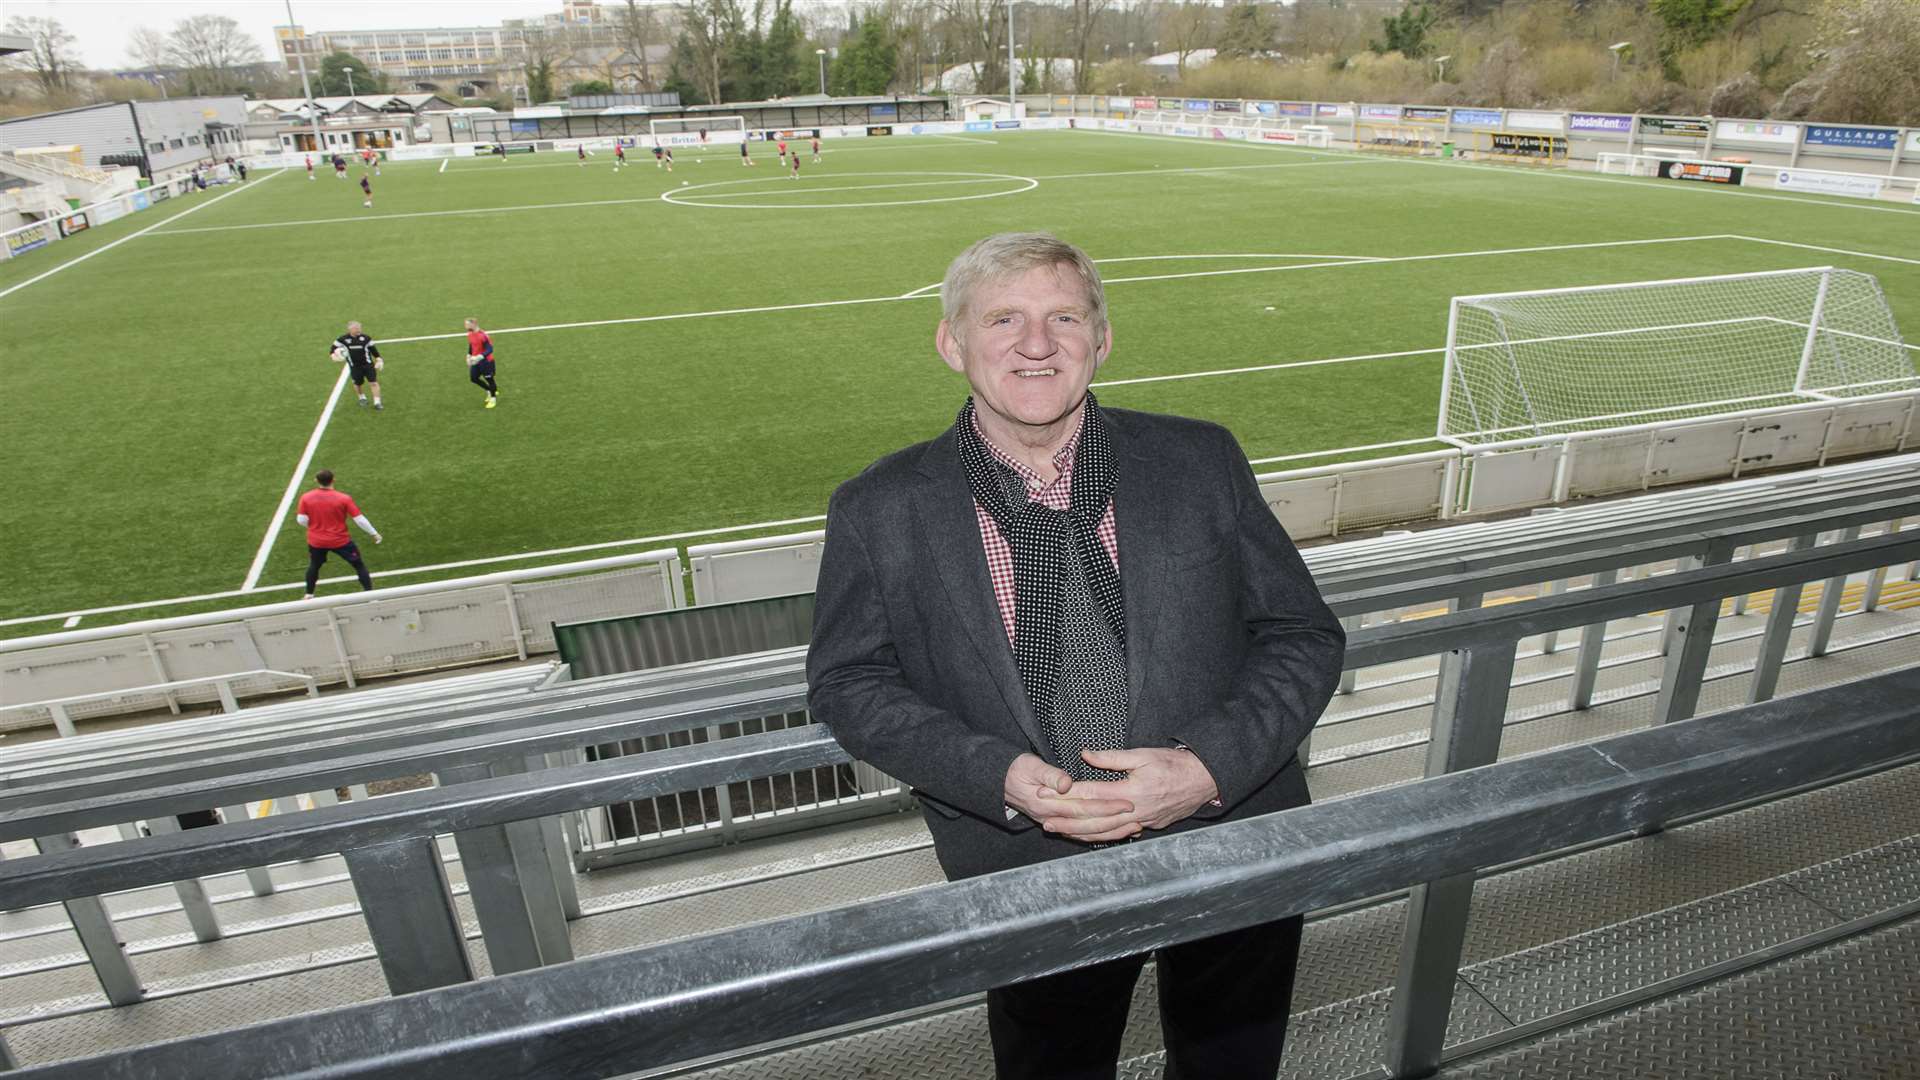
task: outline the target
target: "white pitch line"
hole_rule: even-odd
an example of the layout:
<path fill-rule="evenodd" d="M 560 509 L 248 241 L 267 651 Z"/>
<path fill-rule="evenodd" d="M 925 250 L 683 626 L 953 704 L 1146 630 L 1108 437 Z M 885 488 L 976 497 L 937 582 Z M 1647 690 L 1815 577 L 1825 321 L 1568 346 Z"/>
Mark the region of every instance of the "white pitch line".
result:
<path fill-rule="evenodd" d="M 1229 369 L 1221 369 L 1094 382 L 1091 386 L 1101 389 L 1122 386 L 1185 380 L 1260 372 L 1333 365 L 1353 362 L 1446 353 L 1445 347 L 1431 348 L 1308 360 L 1282 362 Z"/>
<path fill-rule="evenodd" d="M 223 200 L 276 178 L 281 173 L 273 173 L 253 182 L 245 184 L 139 230 L 51 268 L 40 274 L 0 291 L 0 299 L 127 242 L 152 232 L 181 218 L 211 206 Z"/>
<path fill-rule="evenodd" d="M 1790 247 L 1833 254 L 1841 254 L 1856 257 L 1902 263 L 1912 265 L 1920 265 L 1920 259 L 1888 255 L 1788 241 L 1741 235 L 1732 238 L 1766 244 Z"/>
<path fill-rule="evenodd" d="M 241 587 L 242 592 L 253 591 L 262 573 L 274 542 L 310 465 L 317 448 L 335 410 L 349 377 L 348 365 L 342 365 L 341 371 L 280 500 Z"/>
<path fill-rule="evenodd" d="M 438 173 L 445 173 L 447 169 L 448 164 L 451 159 L 443 159 L 439 167 L 436 171 Z"/>
<path fill-rule="evenodd" d="M 656 202 L 658 197 L 647 197 L 450 210 L 349 216 L 324 219 L 310 219 L 168 230 L 160 235 L 178 235 L 224 231 L 253 230 L 353 222 L 376 222 L 410 218 L 460 216 L 535 210 L 638 204 Z"/>
<path fill-rule="evenodd" d="M 956 179 L 819 187 L 814 185 L 713 194 L 668 192 L 678 201 L 687 202 L 714 201 L 721 199 L 754 198 L 787 194 L 806 195 L 838 191 L 873 191 L 913 187 L 1000 183 L 1025 179 L 1008 176 L 993 176 L 973 179 Z M 724 183 L 747 183 L 751 180 L 721 182 Z M 769 176 L 765 182 L 778 182 Z"/>
<path fill-rule="evenodd" d="M 1371 164 L 1389 159 L 1360 158 L 1356 159 L 1341 158 L 1334 160 L 1324 160 L 1270 164 L 1176 168 L 1160 168 L 1066 174 L 1038 175 L 1033 179 L 1044 180 L 1054 180 L 1146 175 L 1159 175 L 1214 172 L 1357 165 Z"/>
<path fill-rule="evenodd" d="M 1379 261 L 1379 257 L 1296 253 L 1236 253 L 1232 254 L 1184 254 L 1104 258 L 1092 260 L 1097 264 L 1136 262 L 1155 262 L 1175 260 L 1273 259 L 1338 260 L 1357 262 Z M 901 294 L 901 299 L 913 298 L 941 287 L 940 281 Z"/>
<path fill-rule="evenodd" d="M 1344 266 L 1370 266 L 1402 262 L 1668 243 L 1738 238 L 1718 234 L 1704 236 L 1655 238 L 1393 257 L 1334 257 L 1341 261 L 1104 279 L 1106 284 L 1117 284 Z M 933 285 L 906 294 L 852 299 L 582 321 L 488 330 L 491 335 L 594 327 L 873 304 L 928 298 Z M 464 331 L 379 339 L 381 345 L 464 338 Z"/>
<path fill-rule="evenodd" d="M 78 615 L 74 615 L 67 618 L 62 625 L 63 629 L 70 629 L 75 627 L 82 621 L 82 616 Z"/>
<path fill-rule="evenodd" d="M 1439 443 L 1439 439 L 1432 437 L 1424 437 L 1318 451 L 1313 451 L 1248 460 L 1250 465 L 1270 464 L 1316 457 L 1326 457 L 1341 454 L 1394 448 L 1429 443 Z"/>

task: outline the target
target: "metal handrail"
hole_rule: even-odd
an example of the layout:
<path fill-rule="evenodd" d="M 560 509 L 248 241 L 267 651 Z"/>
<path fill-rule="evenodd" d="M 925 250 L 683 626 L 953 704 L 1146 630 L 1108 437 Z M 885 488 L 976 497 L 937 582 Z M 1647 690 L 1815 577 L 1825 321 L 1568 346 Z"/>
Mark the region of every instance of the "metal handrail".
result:
<path fill-rule="evenodd" d="M 244 678 L 268 676 L 305 682 L 307 697 L 317 698 L 319 694 L 317 678 L 307 673 L 262 668 L 174 680 L 161 683 L 115 689 L 18 704 L 0 704 L 0 712 L 48 709 L 62 738 L 77 736 L 77 731 L 65 707 L 91 701 L 116 699 L 140 694 L 163 693 L 210 683 L 214 684 L 224 711 L 228 713 L 239 712 L 241 708 L 232 690 L 231 682 Z"/>
<path fill-rule="evenodd" d="M 1683 724 L 1647 730 L 1307 807 L 821 912 L 268 1023 L 26 1070 L 20 1075 L 55 1080 L 192 1074 L 207 1080 L 274 1075 L 470 1080 L 538 1075 L 601 1076 L 664 1066 L 868 1018 L 1432 881 L 1471 877 L 1480 867 L 1635 832 L 1647 825 L 1920 755 L 1920 670 L 1908 670 Z M 1422 1075 L 1435 1064 L 1408 1057 L 1421 1049 L 1404 1023 L 1392 1022 L 1386 1057 L 1395 1076 Z M 1393 1008 L 1437 1013 L 1442 1033 L 1451 991 L 1417 993 L 1404 962 Z"/>
<path fill-rule="evenodd" d="M 571 710 L 575 715 L 542 724 L 533 720 L 549 707 L 534 703 L 514 711 L 518 724 L 496 719 L 485 732 L 463 732 L 437 742 L 410 744 L 404 732 L 395 735 L 399 747 L 340 756 L 338 744 L 286 752 L 279 763 L 261 767 L 259 754 L 241 755 L 255 766 L 249 771 L 192 782 L 173 770 L 164 787 L 129 790 L 131 777 L 114 775 L 79 782 L 52 777 L 41 789 L 0 793 L 0 841 L 262 798 L 480 762 L 518 758 L 804 708 L 804 687 L 776 669 L 763 678 L 762 689 L 652 706 L 623 699 Z M 1360 630 L 1350 635 L 1344 665 L 1348 670 L 1465 649 L 1711 599 L 1816 580 L 1920 557 L 1920 531 L 1894 534 L 1542 598 L 1523 605 L 1509 605 Z M 1718 544 L 1731 552 L 1731 537 L 1702 536 L 1702 547 Z M 61 801 L 38 802 L 51 794 Z"/>

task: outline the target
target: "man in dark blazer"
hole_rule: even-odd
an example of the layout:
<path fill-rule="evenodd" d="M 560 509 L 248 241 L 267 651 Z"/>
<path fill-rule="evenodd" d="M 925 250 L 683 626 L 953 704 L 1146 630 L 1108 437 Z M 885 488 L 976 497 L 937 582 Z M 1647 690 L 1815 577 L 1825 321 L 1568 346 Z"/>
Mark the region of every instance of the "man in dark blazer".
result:
<path fill-rule="evenodd" d="M 963 878 L 1307 804 L 1308 790 L 1296 751 L 1336 686 L 1345 639 L 1293 545 L 1263 500 L 1235 438 L 1213 423 L 1101 407 L 1087 388 L 1113 346 L 1099 274 L 1085 253 L 1046 234 L 1000 234 L 975 243 L 948 270 L 936 343 L 945 362 L 966 377 L 973 392 L 953 427 L 939 437 L 885 457 L 837 490 L 830 507 L 808 668 L 811 708 L 851 753 L 914 787 L 948 878 Z M 1271 1080 L 1281 1056 L 1302 922 L 1295 917 L 1161 950 L 1156 965 L 1169 1079 Z M 1146 958 L 1135 956 L 989 991 L 988 1018 L 1000 1078 L 1113 1078 L 1133 984 Z"/>

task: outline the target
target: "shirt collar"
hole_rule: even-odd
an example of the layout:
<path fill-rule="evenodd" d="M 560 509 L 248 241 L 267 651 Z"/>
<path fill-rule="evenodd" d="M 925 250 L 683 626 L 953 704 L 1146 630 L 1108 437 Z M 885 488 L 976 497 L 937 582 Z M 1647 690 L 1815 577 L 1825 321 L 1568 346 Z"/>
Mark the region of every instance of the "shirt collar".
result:
<path fill-rule="evenodd" d="M 1042 480 L 1032 469 L 997 446 L 980 425 L 977 407 L 972 414 L 973 428 L 995 460 L 1014 471 L 1024 481 L 1033 482 Z M 1068 439 L 1053 456 L 1052 460 L 1060 480 L 1070 476 L 1076 458 L 1078 445 L 1085 425 L 1086 413 L 1083 407 L 1079 422 Z"/>

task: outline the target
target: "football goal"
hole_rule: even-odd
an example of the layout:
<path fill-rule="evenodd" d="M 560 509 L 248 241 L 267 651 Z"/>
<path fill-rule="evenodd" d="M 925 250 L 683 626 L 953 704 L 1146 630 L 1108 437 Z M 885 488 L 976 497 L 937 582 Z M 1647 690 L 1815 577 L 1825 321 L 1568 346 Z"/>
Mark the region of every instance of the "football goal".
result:
<path fill-rule="evenodd" d="M 654 119 L 649 121 L 651 145 L 675 147 L 699 147 L 702 143 L 701 133 L 705 131 L 705 142 L 710 145 L 736 145 L 746 140 L 746 126 L 743 117 L 736 115 L 724 116 L 684 117 L 666 119 Z"/>
<path fill-rule="evenodd" d="M 1822 267 L 1707 277 L 1455 297 L 1450 312 L 1438 432 L 1442 441 L 1473 446 L 1778 406 L 1920 390 L 1914 346 L 1904 343 L 1878 281 L 1870 274 Z"/>

